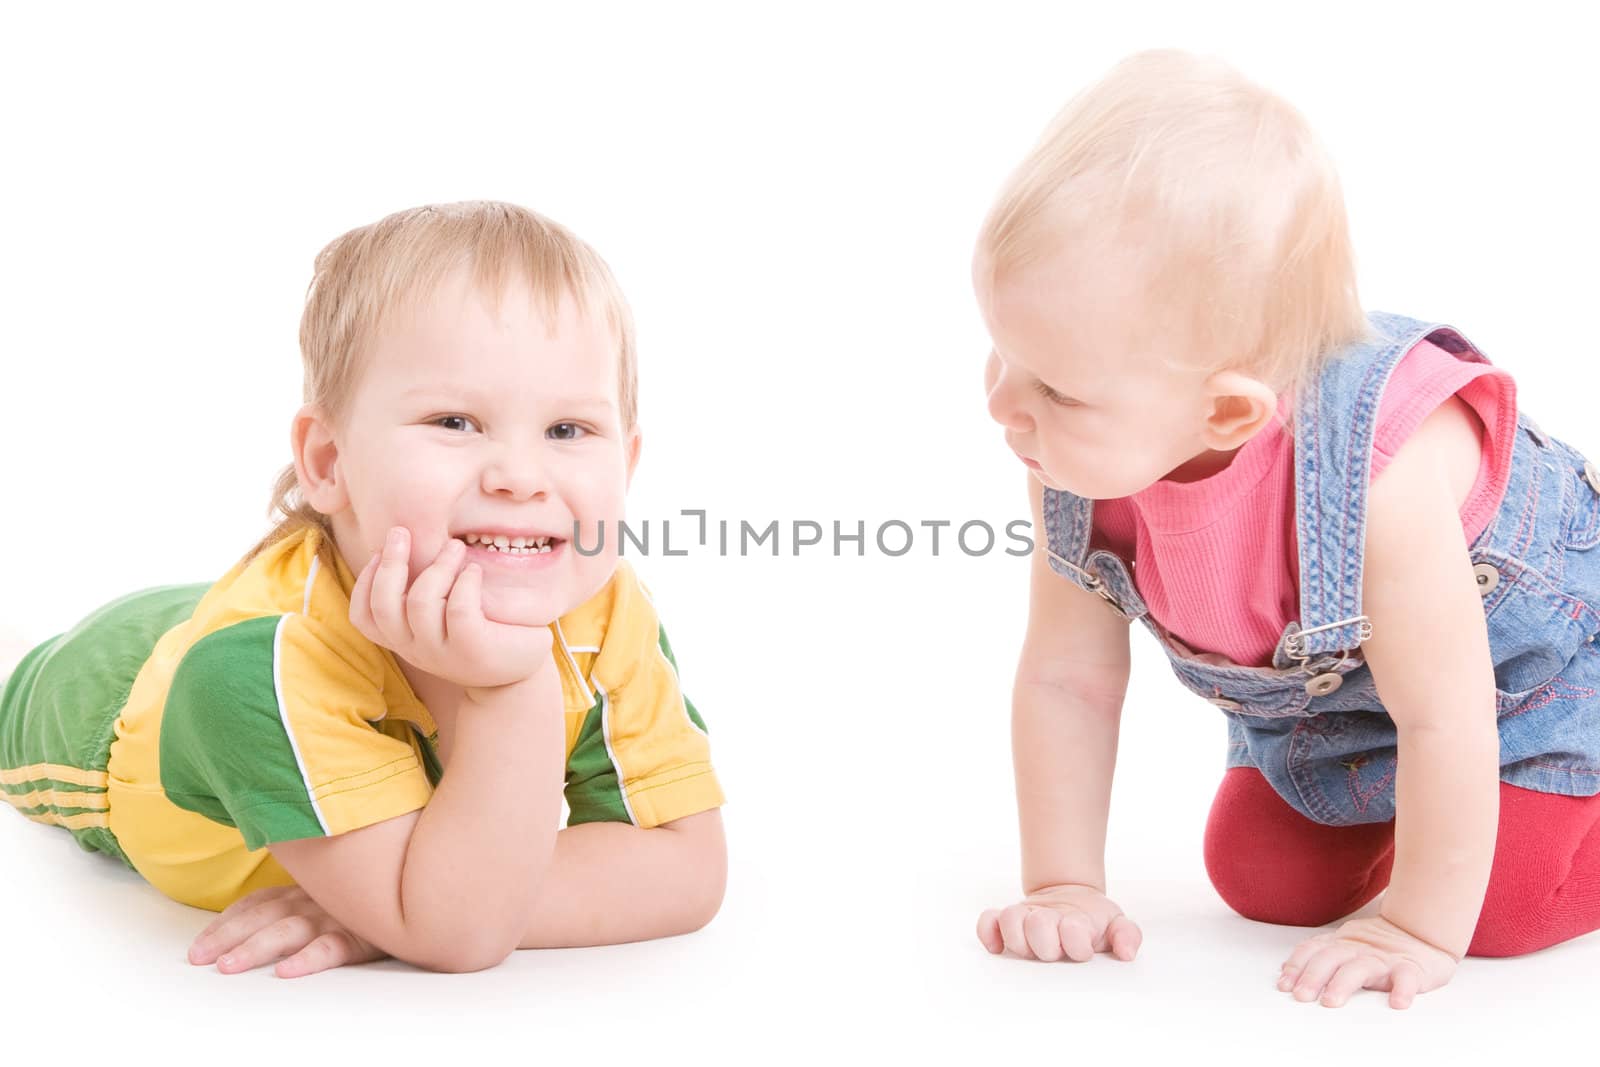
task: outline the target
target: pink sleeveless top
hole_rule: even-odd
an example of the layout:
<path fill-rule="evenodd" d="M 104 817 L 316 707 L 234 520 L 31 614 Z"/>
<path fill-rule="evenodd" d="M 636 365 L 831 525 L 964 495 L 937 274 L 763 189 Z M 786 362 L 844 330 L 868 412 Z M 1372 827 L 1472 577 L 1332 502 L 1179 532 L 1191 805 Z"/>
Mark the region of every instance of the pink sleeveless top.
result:
<path fill-rule="evenodd" d="M 1240 665 L 1267 666 L 1286 625 L 1299 616 L 1294 439 L 1283 423 L 1291 400 L 1280 396 L 1279 417 L 1236 452 L 1228 468 L 1189 484 L 1162 480 L 1129 497 L 1095 502 L 1091 546 L 1109 549 L 1132 564 L 1132 577 L 1153 618 L 1195 652 L 1217 653 Z M 1460 512 L 1465 540 L 1470 545 L 1494 518 L 1507 484 L 1516 429 L 1515 386 L 1509 374 L 1489 364 L 1466 362 L 1424 340 L 1401 357 L 1380 402 L 1371 469 L 1374 481 L 1425 417 L 1452 395 L 1459 395 L 1483 424 L 1483 450 L 1477 479 Z"/>

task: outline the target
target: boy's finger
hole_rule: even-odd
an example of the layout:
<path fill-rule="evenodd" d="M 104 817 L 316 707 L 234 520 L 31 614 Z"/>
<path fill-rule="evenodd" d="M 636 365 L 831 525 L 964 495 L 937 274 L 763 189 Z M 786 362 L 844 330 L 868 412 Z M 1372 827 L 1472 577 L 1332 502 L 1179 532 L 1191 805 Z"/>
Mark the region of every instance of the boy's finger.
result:
<path fill-rule="evenodd" d="M 299 977 L 344 965 L 352 961 L 354 947 L 349 938 L 339 931 L 330 931 L 321 935 L 290 956 L 280 961 L 275 970 L 278 976 L 284 978 Z"/>
<path fill-rule="evenodd" d="M 357 629 L 370 639 L 376 639 L 376 628 L 370 610 L 371 584 L 379 557 L 375 555 L 369 559 L 358 575 L 352 588 L 350 602 L 350 620 Z"/>
<path fill-rule="evenodd" d="M 438 647 L 445 638 L 445 625 L 443 615 L 444 601 L 457 576 L 466 551 L 465 545 L 458 539 L 452 537 L 443 545 L 433 561 L 422 572 L 413 583 L 405 599 L 406 618 L 413 637 L 419 642 L 430 647 Z"/>
<path fill-rule="evenodd" d="M 217 968 L 224 973 L 239 973 L 276 960 L 302 948 L 317 935 L 312 921 L 301 915 L 290 915 L 256 932 L 235 948 L 217 959 Z"/>
<path fill-rule="evenodd" d="M 446 638 L 453 643 L 470 643 L 479 635 L 484 624 L 481 606 L 482 569 L 479 564 L 473 563 L 464 567 L 457 577 L 447 599 L 445 612 Z"/>
<path fill-rule="evenodd" d="M 203 964 L 212 962 L 244 941 L 253 933 L 280 920 L 289 913 L 289 903 L 284 899 L 285 893 L 269 899 L 257 901 L 231 915 L 219 917 L 190 944 L 189 957 L 192 963 Z M 237 905 L 251 899 L 246 898 Z"/>
<path fill-rule="evenodd" d="M 392 649 L 405 647 L 410 644 L 411 635 L 404 611 L 404 599 L 409 577 L 409 532 L 403 527 L 394 527 L 389 531 L 372 582 L 371 611 L 378 632 L 386 645 Z"/>

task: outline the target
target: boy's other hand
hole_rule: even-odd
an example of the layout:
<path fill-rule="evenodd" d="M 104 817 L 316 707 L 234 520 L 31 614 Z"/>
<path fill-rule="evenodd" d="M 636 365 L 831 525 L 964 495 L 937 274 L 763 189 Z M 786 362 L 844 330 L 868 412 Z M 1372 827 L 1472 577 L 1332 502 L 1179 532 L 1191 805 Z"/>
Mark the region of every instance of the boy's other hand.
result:
<path fill-rule="evenodd" d="M 1114 902 L 1091 886 L 1064 885 L 1041 888 L 1020 902 L 1003 909 L 988 909 L 979 916 L 976 934 L 989 952 L 999 955 L 1008 950 L 1024 958 L 1051 962 L 1065 958 L 1077 962 L 1089 961 L 1098 952 L 1111 952 L 1118 960 L 1133 960 L 1142 942 L 1142 933 Z"/>
<path fill-rule="evenodd" d="M 196 937 L 188 952 L 189 962 L 198 966 L 215 962 L 220 973 L 240 973 L 277 960 L 276 975 L 284 978 L 297 977 L 348 964 L 384 959 L 386 954 L 340 925 L 298 886 L 265 888 L 243 897 L 224 910 Z"/>
<path fill-rule="evenodd" d="M 370 559 L 357 578 L 351 594 L 350 620 L 363 635 L 396 653 L 418 669 L 466 688 L 491 689 L 511 685 L 537 675 L 550 661 L 553 638 L 547 625 L 531 626 L 506 624 L 488 619 L 481 608 L 482 570 L 476 563 L 462 567 L 466 548 L 457 538 L 448 538 L 435 558 L 408 587 L 410 539 L 405 527 L 392 528 L 382 551 Z"/>

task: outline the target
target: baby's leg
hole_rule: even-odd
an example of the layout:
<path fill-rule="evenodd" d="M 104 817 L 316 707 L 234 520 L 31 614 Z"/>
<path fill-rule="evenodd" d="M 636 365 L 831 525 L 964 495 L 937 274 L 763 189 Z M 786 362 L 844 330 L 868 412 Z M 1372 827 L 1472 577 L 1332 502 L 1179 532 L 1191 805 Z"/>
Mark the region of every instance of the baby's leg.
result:
<path fill-rule="evenodd" d="M 1468 955 L 1501 957 L 1525 954 L 1600 928 L 1600 797 L 1576 797 L 1543 793 L 1501 783 L 1499 830 L 1486 898 Z"/>
<path fill-rule="evenodd" d="M 1393 822 L 1331 827 L 1308 819 L 1281 799 L 1258 770 L 1246 766 L 1227 769 L 1212 806 L 1205 831 L 1204 858 L 1211 881 L 1226 903 L 1244 917 L 1263 922 L 1301 926 L 1319 926 L 1350 914 L 1371 900 L 1388 884 L 1393 860 Z"/>

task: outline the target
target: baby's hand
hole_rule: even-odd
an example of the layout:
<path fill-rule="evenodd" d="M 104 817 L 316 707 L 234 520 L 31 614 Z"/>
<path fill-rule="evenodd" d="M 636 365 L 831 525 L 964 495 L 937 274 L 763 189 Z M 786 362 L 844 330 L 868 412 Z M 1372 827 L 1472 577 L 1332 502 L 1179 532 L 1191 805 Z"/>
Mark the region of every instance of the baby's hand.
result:
<path fill-rule="evenodd" d="M 340 925 L 298 886 L 261 889 L 234 902 L 204 929 L 192 943 L 187 957 L 192 964 L 202 965 L 214 962 L 221 973 L 240 973 L 277 960 L 276 974 L 282 978 L 296 977 L 347 964 L 361 963 L 384 958 L 386 954 Z"/>
<path fill-rule="evenodd" d="M 451 537 L 408 589 L 409 532 L 402 526 L 391 530 L 383 550 L 366 563 L 351 592 L 350 620 L 364 636 L 391 650 L 422 671 L 464 687 L 489 689 L 509 685 L 536 675 L 551 662 L 552 637 L 547 626 L 510 625 L 487 619 L 481 607 L 482 571 L 477 563 L 460 568 L 466 552 L 463 542 Z"/>
<path fill-rule="evenodd" d="M 1389 992 L 1391 1008 L 1407 1008 L 1417 993 L 1439 988 L 1450 980 L 1457 964 L 1455 958 L 1378 916 L 1351 920 L 1334 932 L 1320 934 L 1299 944 L 1283 966 L 1277 989 L 1292 993 L 1295 999 L 1306 1003 L 1320 997 L 1323 1006 L 1341 1007 L 1356 990 L 1367 988 Z"/>
<path fill-rule="evenodd" d="M 1044 888 L 1005 909 L 990 909 L 981 914 L 977 927 L 978 938 L 991 953 L 1000 954 L 1008 949 L 1020 956 L 1050 962 L 1064 958 L 1079 962 L 1090 960 L 1097 952 L 1110 952 L 1123 961 L 1133 960 L 1143 939 L 1140 930 L 1109 898 L 1090 886 L 1063 885 Z"/>

